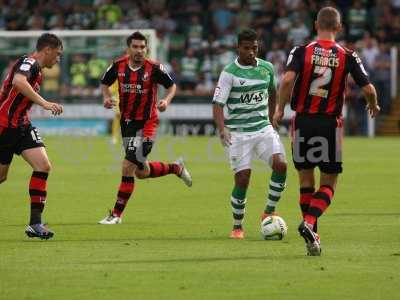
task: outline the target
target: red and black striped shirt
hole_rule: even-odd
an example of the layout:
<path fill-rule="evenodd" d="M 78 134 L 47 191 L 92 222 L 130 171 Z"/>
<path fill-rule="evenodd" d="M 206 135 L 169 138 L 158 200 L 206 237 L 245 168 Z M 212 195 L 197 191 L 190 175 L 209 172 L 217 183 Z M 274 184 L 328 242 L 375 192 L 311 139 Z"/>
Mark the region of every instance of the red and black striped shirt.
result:
<path fill-rule="evenodd" d="M 16 73 L 26 76 L 29 83 L 36 92 L 39 92 L 42 79 L 41 69 L 37 61 L 33 57 L 22 56 L 13 64 L 2 85 L 0 92 L 0 127 L 9 128 L 15 128 L 28 125 L 30 123 L 30 119 L 28 113 L 33 103 L 30 99 L 21 94 L 12 84 L 14 77 Z"/>
<path fill-rule="evenodd" d="M 354 51 L 347 49 L 332 41 L 322 40 L 317 40 L 304 46 L 294 47 L 289 54 L 287 65 L 287 71 L 292 71 L 296 72 L 297 76 L 291 99 L 291 108 L 298 113 L 315 114 L 341 115 L 344 102 L 344 94 L 347 82 L 349 72 L 357 84 L 362 87 L 370 83 L 368 76 L 359 57 Z"/>
<path fill-rule="evenodd" d="M 113 62 L 101 79 L 101 83 L 110 86 L 118 79 L 119 91 L 119 104 L 121 115 L 121 120 L 125 121 L 132 120 L 142 120 L 157 119 L 158 116 L 156 107 L 157 103 L 157 85 L 160 84 L 167 88 L 171 87 L 174 83 L 169 74 L 165 71 L 163 66 L 150 60 L 146 59 L 141 67 L 137 69 L 132 69 L 129 65 L 129 56 L 125 56 Z"/>

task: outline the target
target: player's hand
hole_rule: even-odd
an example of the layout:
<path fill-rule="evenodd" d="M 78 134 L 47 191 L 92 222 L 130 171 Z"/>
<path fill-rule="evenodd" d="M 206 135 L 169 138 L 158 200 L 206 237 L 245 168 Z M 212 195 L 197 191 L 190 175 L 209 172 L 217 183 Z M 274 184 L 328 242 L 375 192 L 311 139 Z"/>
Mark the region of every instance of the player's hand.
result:
<path fill-rule="evenodd" d="M 224 147 L 228 147 L 232 144 L 231 141 L 231 136 L 230 132 L 226 129 L 223 129 L 225 130 L 219 132 L 219 137 L 221 142 Z"/>
<path fill-rule="evenodd" d="M 379 105 L 378 104 L 370 105 L 372 104 L 367 104 L 366 109 L 369 113 L 372 118 L 376 117 L 379 114 L 380 110 L 381 110 Z"/>
<path fill-rule="evenodd" d="M 163 112 L 167 109 L 168 103 L 166 100 L 163 99 L 159 101 L 157 107 L 160 112 Z"/>
<path fill-rule="evenodd" d="M 280 124 L 284 115 L 284 112 L 277 108 L 273 116 L 272 124 L 275 129 L 277 129 L 279 128 L 279 124 Z"/>
<path fill-rule="evenodd" d="M 43 107 L 46 111 L 47 110 L 51 111 L 52 114 L 56 116 L 62 114 L 63 110 L 63 106 L 59 104 L 52 102 L 46 102 Z"/>
<path fill-rule="evenodd" d="M 116 107 L 116 101 L 112 98 L 104 98 L 103 102 L 103 106 L 108 109 L 110 109 L 114 107 L 115 105 Z"/>

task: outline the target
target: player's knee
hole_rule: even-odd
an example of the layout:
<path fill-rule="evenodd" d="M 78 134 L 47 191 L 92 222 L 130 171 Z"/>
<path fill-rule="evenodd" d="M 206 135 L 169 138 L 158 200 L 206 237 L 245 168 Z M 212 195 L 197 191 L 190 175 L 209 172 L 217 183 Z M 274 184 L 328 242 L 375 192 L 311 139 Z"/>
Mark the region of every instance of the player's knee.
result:
<path fill-rule="evenodd" d="M 42 162 L 42 163 L 38 165 L 35 171 L 43 172 L 48 173 L 51 171 L 52 167 L 50 162 L 48 161 L 44 162 Z"/>
<path fill-rule="evenodd" d="M 237 174 L 236 177 L 236 185 L 242 188 L 246 188 L 248 187 L 250 178 L 248 174 Z"/>
<path fill-rule="evenodd" d="M 126 166 L 128 167 L 123 167 L 122 170 L 122 174 L 123 176 L 132 177 L 135 173 L 135 169 L 131 167 L 130 167 Z"/>
<path fill-rule="evenodd" d="M 49 173 L 51 171 L 52 167 L 51 163 L 49 161 L 47 162 L 43 165 L 43 171 Z"/>
<path fill-rule="evenodd" d="M 143 170 L 136 170 L 135 174 L 138 179 L 144 179 L 148 177 L 149 175 L 149 173 L 147 173 Z"/>
<path fill-rule="evenodd" d="M 122 166 L 122 174 L 123 176 L 127 176 L 131 177 L 135 174 L 136 166 L 135 164 L 127 160 L 124 160 Z"/>
<path fill-rule="evenodd" d="M 278 173 L 286 173 L 287 171 L 287 166 L 286 162 L 282 161 L 277 161 L 279 162 L 274 162 L 273 166 L 272 167 L 273 171 L 277 172 Z"/>

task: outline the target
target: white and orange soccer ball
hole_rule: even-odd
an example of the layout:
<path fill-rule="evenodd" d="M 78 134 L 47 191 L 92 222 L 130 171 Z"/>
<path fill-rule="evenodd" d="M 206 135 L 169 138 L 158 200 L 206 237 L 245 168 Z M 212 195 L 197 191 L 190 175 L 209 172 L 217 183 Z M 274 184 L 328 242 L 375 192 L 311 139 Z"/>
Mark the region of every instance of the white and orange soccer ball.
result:
<path fill-rule="evenodd" d="M 286 224 L 282 217 L 273 215 L 265 218 L 261 223 L 261 231 L 262 237 L 266 240 L 282 240 L 287 234 L 287 229 L 288 229 Z"/>

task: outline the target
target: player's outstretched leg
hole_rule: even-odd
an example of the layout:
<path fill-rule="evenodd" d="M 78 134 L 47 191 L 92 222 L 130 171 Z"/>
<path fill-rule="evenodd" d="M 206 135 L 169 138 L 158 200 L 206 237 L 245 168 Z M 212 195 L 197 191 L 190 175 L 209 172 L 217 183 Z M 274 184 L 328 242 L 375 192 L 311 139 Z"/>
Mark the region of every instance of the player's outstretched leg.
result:
<path fill-rule="evenodd" d="M 135 185 L 135 181 L 133 176 L 122 176 L 121 182 L 119 188 L 115 205 L 113 210 L 103 219 L 98 223 L 104 225 L 108 225 L 121 224 L 122 220 L 121 216 L 128 202 L 130 197 L 134 190 Z"/>
<path fill-rule="evenodd" d="M 149 173 L 148 177 L 153 178 L 155 178 L 165 176 L 170 174 L 174 174 L 180 178 L 181 178 L 184 183 L 188 186 L 192 186 L 192 179 L 190 174 L 185 166 L 184 162 L 182 158 L 180 158 L 171 164 L 167 163 L 159 162 L 149 162 L 150 173 Z"/>
<path fill-rule="evenodd" d="M 183 158 L 181 157 L 182 158 L 178 158 L 174 163 L 180 166 L 180 171 L 179 175 L 178 175 L 187 186 L 190 187 L 192 186 L 192 177 L 190 173 L 187 169 L 184 162 Z"/>

